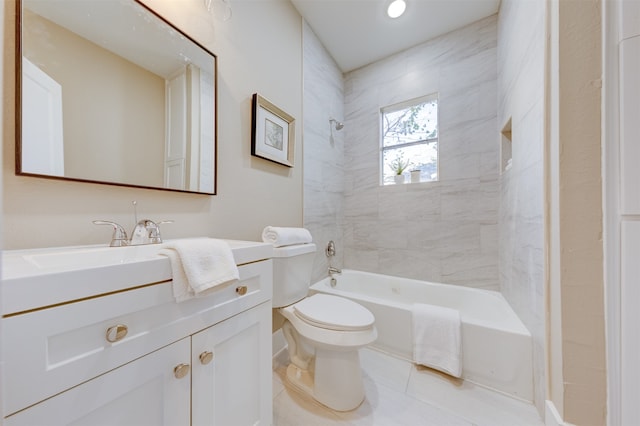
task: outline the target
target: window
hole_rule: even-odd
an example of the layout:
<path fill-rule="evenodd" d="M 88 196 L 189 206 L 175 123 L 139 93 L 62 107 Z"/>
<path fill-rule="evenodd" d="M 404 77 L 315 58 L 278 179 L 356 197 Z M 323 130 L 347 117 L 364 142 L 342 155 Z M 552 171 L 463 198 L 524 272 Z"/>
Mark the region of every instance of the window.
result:
<path fill-rule="evenodd" d="M 399 174 L 408 175 L 410 171 L 420 171 L 418 180 L 416 172 L 412 178 L 412 182 L 438 181 L 438 122 L 437 117 L 438 104 L 437 93 L 387 107 L 381 109 L 382 131 L 381 163 L 382 175 L 382 184 L 387 185 L 395 182 L 395 176 Z"/>

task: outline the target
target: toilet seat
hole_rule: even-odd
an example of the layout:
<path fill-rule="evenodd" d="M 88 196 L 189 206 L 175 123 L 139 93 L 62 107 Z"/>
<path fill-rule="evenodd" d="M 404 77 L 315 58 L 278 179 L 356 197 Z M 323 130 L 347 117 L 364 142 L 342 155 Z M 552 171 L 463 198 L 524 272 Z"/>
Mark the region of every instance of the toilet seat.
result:
<path fill-rule="evenodd" d="M 375 321 L 373 314 L 366 308 L 346 298 L 331 295 L 321 294 L 315 294 L 300 301 L 293 305 L 294 314 L 300 319 L 310 325 L 324 329 L 340 331 L 361 331 L 371 329 Z"/>
<path fill-rule="evenodd" d="M 368 314 L 362 314 L 368 318 L 354 325 L 360 329 L 347 329 L 355 324 L 343 321 L 347 324 L 342 324 L 334 319 L 330 320 L 320 314 L 316 315 L 321 321 L 313 320 L 314 315 L 305 310 L 305 302 L 300 308 L 306 315 L 307 319 L 302 318 L 298 305 L 302 302 L 317 296 L 313 295 L 294 304 L 279 309 L 280 313 L 290 322 L 298 333 L 315 344 L 328 347 L 341 351 L 365 346 L 376 340 L 377 334 L 373 315 L 367 309 L 351 300 L 331 295 L 327 295 L 330 299 L 319 298 L 328 311 L 327 315 L 331 314 L 336 305 L 347 306 L 347 311 L 352 310 L 357 313 L 363 308 Z M 333 329 L 327 328 L 327 323 L 333 326 Z M 349 302 L 342 305 L 341 300 Z M 342 326 L 341 330 L 335 329 Z M 332 298 L 340 300 L 336 301 Z"/>

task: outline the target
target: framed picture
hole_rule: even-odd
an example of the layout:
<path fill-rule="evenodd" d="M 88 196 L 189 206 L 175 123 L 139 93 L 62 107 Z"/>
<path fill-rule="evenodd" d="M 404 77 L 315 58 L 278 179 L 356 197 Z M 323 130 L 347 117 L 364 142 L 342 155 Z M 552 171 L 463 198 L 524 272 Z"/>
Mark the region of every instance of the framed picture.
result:
<path fill-rule="evenodd" d="M 295 120 L 294 118 L 255 92 L 253 99 L 252 140 L 252 145 L 251 154 L 289 167 L 293 167 L 294 158 Z"/>

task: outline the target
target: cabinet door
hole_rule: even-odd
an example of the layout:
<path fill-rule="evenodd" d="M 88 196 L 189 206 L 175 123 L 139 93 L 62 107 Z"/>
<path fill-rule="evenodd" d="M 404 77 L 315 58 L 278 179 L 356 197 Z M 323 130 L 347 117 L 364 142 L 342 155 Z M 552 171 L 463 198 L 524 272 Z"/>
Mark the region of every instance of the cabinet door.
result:
<path fill-rule="evenodd" d="M 640 132 L 640 124 L 638 120 L 640 113 L 640 36 L 620 41 L 619 49 L 620 55 L 620 204 L 621 214 L 640 214 L 640 192 L 637 187 L 640 181 L 640 169 L 637 165 L 640 161 L 640 141 L 638 136 Z"/>
<path fill-rule="evenodd" d="M 186 338 L 158 350 L 84 383 L 5 419 L 5 426 L 26 425 L 44 425 L 131 426 L 188 425 L 190 418 L 190 376 L 188 372 L 183 378 L 177 378 L 174 369 L 181 364 L 190 365 L 190 339 Z"/>
<path fill-rule="evenodd" d="M 270 425 L 272 421 L 271 346 L 271 304 L 267 302 L 237 315 L 194 335 L 192 339 L 192 425 L 242 426 L 255 425 Z"/>

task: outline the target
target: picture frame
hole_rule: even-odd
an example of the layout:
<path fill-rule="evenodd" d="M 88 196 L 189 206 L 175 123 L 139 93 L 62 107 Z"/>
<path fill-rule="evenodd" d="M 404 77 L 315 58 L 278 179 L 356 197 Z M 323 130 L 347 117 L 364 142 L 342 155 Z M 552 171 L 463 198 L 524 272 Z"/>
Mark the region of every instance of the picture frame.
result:
<path fill-rule="evenodd" d="M 255 92 L 252 99 L 252 107 L 253 111 L 252 126 L 251 155 L 258 157 L 289 167 L 294 167 L 295 125 L 295 119 L 284 111 Z"/>

